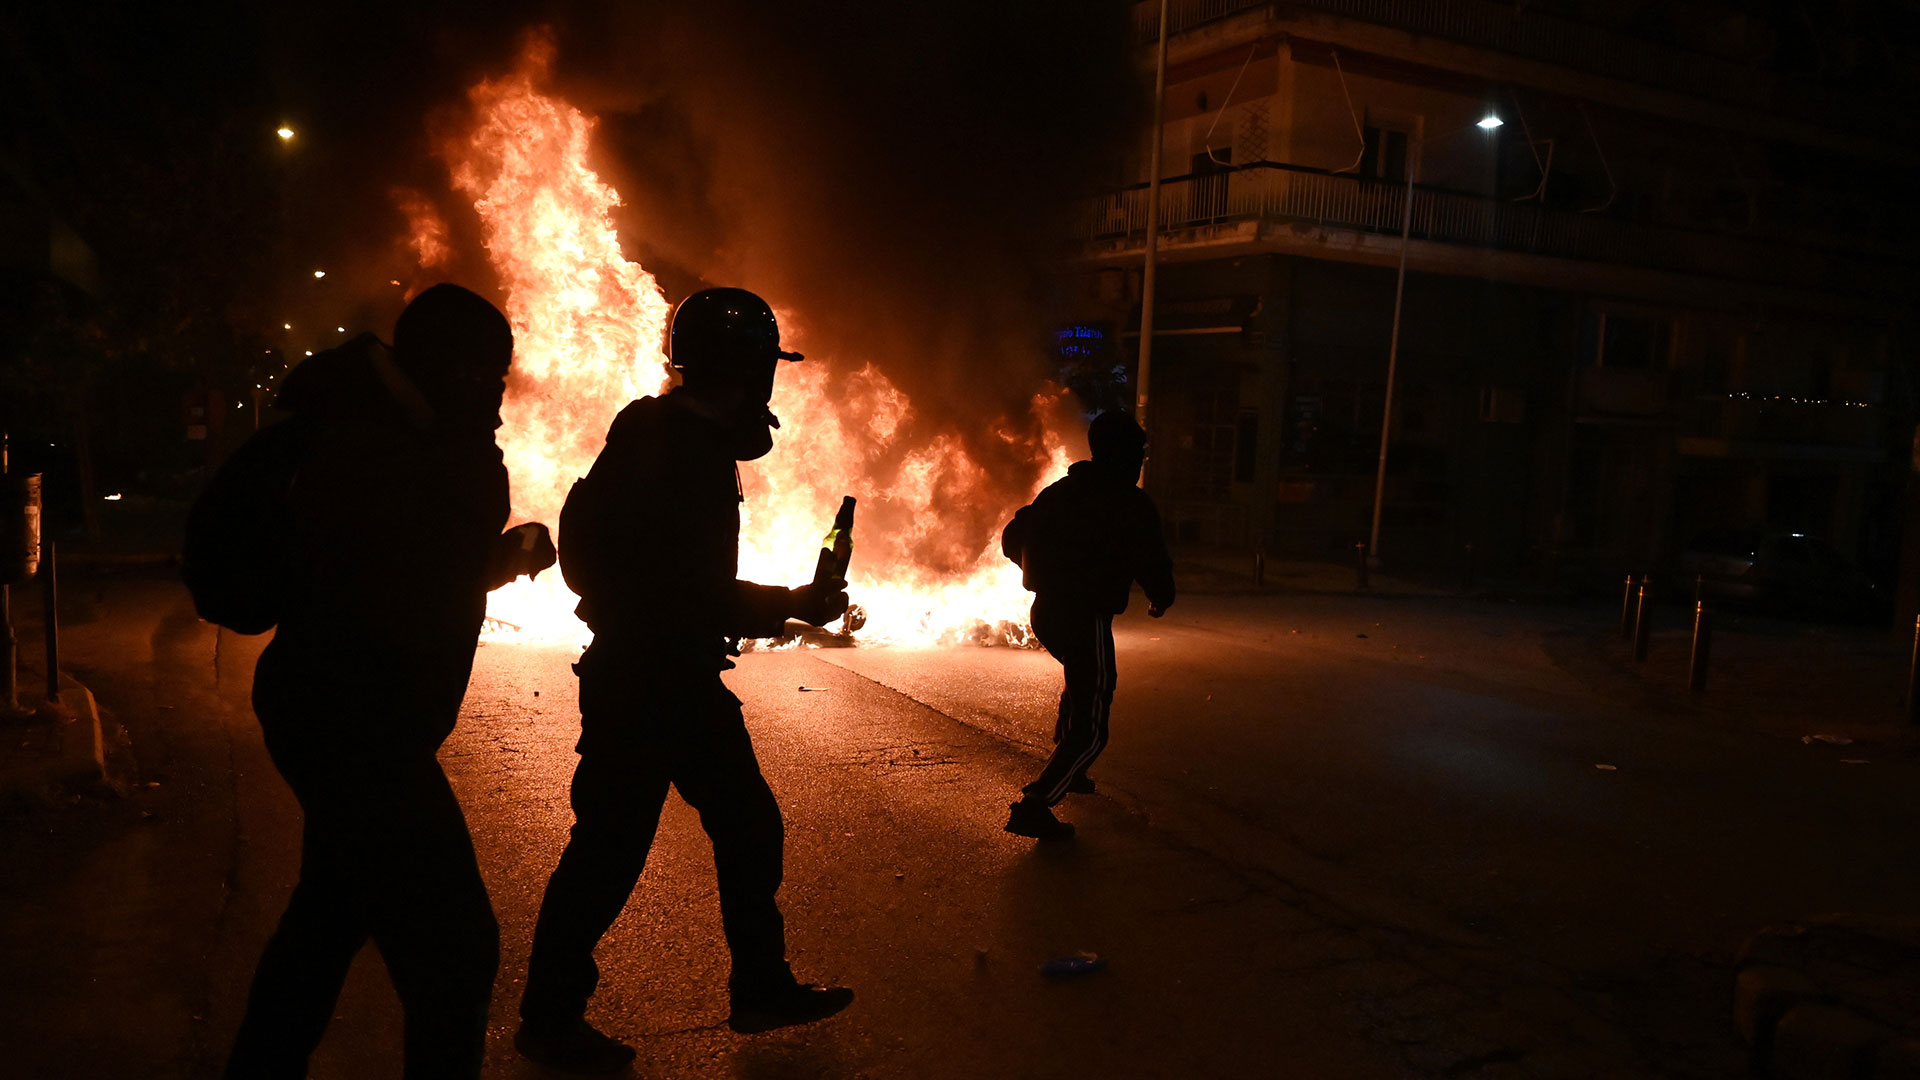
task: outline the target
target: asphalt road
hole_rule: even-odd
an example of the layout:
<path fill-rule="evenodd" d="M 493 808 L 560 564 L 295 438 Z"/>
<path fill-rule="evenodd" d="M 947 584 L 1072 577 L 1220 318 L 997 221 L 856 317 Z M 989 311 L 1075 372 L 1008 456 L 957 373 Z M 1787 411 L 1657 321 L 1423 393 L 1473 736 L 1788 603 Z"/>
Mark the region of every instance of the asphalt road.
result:
<path fill-rule="evenodd" d="M 1918 882 L 1909 827 L 1916 763 L 1900 755 L 1815 747 L 1598 703 L 1542 658 L 1539 620 L 1448 605 L 1299 598 L 1194 598 L 1157 623 L 1136 612 L 1120 620 L 1114 741 L 1095 773 L 1101 792 L 1062 807 L 1082 835 L 1058 851 L 1001 832 L 1007 801 L 1043 760 L 1058 672 L 1044 654 L 1001 649 L 830 649 L 748 654 L 730 677 L 789 825 L 785 906 L 796 970 L 859 991 L 849 1012 L 809 1029 L 742 1038 L 725 1030 L 725 967 L 709 850 L 690 810 L 673 799 L 635 899 L 599 950 L 606 979 L 591 1015 L 605 1029 L 641 1044 L 641 1077 L 1735 1076 L 1744 1067 L 1730 1015 L 1732 951 L 1763 924 L 1834 909 L 1903 914 Z M 129 797 L 44 809 L 0 822 L 17 844 L 0 874 L 12 977 L 0 1001 L 0 1035 L 27 1076 L 200 1076 L 215 1070 L 237 1020 L 249 970 L 297 871 L 298 811 L 266 761 L 245 698 L 258 641 L 213 634 L 167 585 L 112 582 L 74 590 L 68 655 L 131 736 L 120 762 L 139 782 Z M 473 829 L 504 937 L 488 1076 L 541 1076 L 507 1045 L 535 909 L 570 822 L 565 795 L 577 725 L 571 649 L 495 642 L 481 648 L 461 725 L 441 754 Z M 372 949 L 362 956 L 312 1074 L 319 1079 L 397 1077 L 398 1011 Z M 1108 957 L 1107 970 L 1072 982 L 1042 979 L 1040 964 L 1080 949 Z"/>

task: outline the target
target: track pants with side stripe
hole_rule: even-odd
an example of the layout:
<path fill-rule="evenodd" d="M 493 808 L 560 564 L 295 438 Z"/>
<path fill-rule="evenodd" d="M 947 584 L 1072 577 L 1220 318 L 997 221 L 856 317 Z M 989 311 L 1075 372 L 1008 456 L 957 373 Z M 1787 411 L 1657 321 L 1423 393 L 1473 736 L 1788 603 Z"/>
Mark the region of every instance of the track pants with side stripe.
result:
<path fill-rule="evenodd" d="M 1112 615 L 1091 606 L 1041 595 L 1033 602 L 1031 620 L 1037 639 L 1064 668 L 1064 685 L 1055 735 L 1056 749 L 1038 778 L 1022 790 L 1028 796 L 1052 807 L 1063 799 L 1072 783 L 1085 775 L 1107 745 L 1110 709 L 1115 685 Z"/>

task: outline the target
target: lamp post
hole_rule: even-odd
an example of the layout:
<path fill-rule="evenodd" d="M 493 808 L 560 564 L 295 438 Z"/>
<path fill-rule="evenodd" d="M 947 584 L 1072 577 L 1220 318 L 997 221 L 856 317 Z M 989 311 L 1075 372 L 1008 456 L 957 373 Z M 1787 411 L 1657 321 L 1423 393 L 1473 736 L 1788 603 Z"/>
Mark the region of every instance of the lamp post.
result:
<path fill-rule="evenodd" d="M 1399 336 L 1410 230 L 1415 168 L 1426 145 L 1440 142 L 1472 127 L 1490 133 L 1504 123 L 1497 115 L 1490 113 L 1474 124 L 1452 130 L 1432 139 L 1417 138 L 1410 147 L 1396 283 L 1376 480 L 1367 558 L 1375 567 L 1379 565 L 1380 532 L 1388 454 Z"/>
<path fill-rule="evenodd" d="M 1144 431 L 1147 426 L 1157 256 L 1158 206 L 1162 173 L 1163 108 L 1168 46 L 1169 0 L 1160 0 L 1159 30 L 1147 201 L 1144 269 L 1142 283 L 1142 310 L 1136 386 L 1135 419 Z"/>

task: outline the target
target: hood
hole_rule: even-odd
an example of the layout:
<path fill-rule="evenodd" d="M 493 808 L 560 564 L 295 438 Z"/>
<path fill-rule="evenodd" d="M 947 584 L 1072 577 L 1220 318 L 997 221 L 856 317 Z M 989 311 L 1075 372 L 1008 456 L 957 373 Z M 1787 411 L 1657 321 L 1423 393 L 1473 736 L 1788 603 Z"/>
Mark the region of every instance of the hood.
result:
<path fill-rule="evenodd" d="M 1073 463 L 1069 468 L 1068 476 L 1080 482 L 1093 482 L 1124 487 L 1136 487 L 1138 483 L 1137 475 L 1131 478 L 1120 475 L 1112 468 L 1091 460 L 1084 460 Z"/>
<path fill-rule="evenodd" d="M 396 421 L 424 428 L 432 425 L 435 413 L 416 387 L 392 361 L 390 348 L 372 334 L 363 334 L 344 344 L 310 357 L 290 372 L 274 400 L 274 408 L 301 416 L 326 421 Z"/>

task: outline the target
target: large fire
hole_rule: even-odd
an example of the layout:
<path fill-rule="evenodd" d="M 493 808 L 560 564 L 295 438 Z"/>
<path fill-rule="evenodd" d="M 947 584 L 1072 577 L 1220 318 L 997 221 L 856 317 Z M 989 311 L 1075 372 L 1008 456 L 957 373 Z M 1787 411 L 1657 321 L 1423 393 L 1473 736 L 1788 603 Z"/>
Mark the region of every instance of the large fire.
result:
<path fill-rule="evenodd" d="M 587 165 L 595 121 L 542 89 L 553 52 L 550 41 L 534 39 L 515 73 L 472 88 L 473 127 L 441 147 L 456 189 L 480 215 L 487 254 L 505 289 L 517 347 L 499 438 L 511 474 L 514 519 L 556 523 L 569 486 L 590 468 L 614 416 L 632 398 L 664 391 L 670 378 L 662 350 L 670 307 L 651 274 L 624 257 L 610 214 L 621 197 Z M 769 583 L 799 584 L 810 576 L 820 541 L 843 494 L 860 498 L 849 592 L 868 618 L 853 636 L 862 641 L 901 644 L 1027 642 L 1028 595 L 996 544 L 948 557 L 946 567 L 931 568 L 912 557 L 942 525 L 942 507 L 977 505 L 992 488 L 959 439 L 950 434 L 911 441 L 913 403 L 876 369 L 812 354 L 805 363 L 783 365 L 771 405 L 783 422 L 771 455 L 745 466 L 740 576 Z M 515 632 L 551 639 L 584 640 L 587 631 L 571 613 L 576 602 L 554 571 L 494 592 L 488 614 Z M 413 246 L 424 256 L 445 244 L 445 228 L 434 215 L 403 203 L 414 226 Z M 1039 450 L 1051 463 L 1044 481 L 1060 475 L 1069 459 L 1060 441 L 1048 434 Z M 783 337 L 806 349 L 803 315 L 781 309 Z M 1058 393 L 1042 393 L 1033 404 L 1043 417 L 1063 405 Z"/>

